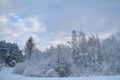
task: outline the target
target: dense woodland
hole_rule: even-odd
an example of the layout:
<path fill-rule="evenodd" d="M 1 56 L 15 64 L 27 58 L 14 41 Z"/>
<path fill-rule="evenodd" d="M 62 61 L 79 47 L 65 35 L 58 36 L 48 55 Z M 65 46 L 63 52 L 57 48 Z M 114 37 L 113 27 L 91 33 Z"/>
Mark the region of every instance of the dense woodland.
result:
<path fill-rule="evenodd" d="M 26 76 L 45 77 L 71 77 L 86 76 L 90 76 L 95 75 L 99 76 L 108 75 L 106 76 L 113 75 L 120 75 L 120 32 L 114 34 L 105 39 L 100 39 L 98 35 L 92 35 L 88 37 L 81 31 L 78 33 L 74 30 L 72 33 L 71 41 L 66 41 L 66 43 L 64 44 L 60 44 L 56 46 L 52 46 L 48 49 L 44 50 L 46 51 L 41 52 L 35 45 L 34 39 L 31 36 L 26 43 L 23 53 L 24 51 L 25 53 L 23 56 L 22 54 L 17 45 L 18 44 L 13 43 L 13 44 L 5 42 L 6 41 L 0 41 L 0 58 L 2 65 L 4 62 L 4 66 L 13 66 L 15 65 L 13 73 L 24 75 Z"/>
<path fill-rule="evenodd" d="M 12 43 L 4 41 L 0 41 L 0 63 L 1 65 L 11 67 L 15 66 L 16 63 L 24 61 L 23 60 L 23 56 L 22 51 L 21 51 L 16 43 Z"/>

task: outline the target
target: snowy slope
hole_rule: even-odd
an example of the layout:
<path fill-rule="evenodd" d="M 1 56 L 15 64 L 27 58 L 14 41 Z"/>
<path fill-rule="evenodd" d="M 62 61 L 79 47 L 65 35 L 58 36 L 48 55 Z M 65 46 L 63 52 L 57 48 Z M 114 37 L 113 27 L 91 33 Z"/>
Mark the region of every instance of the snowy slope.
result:
<path fill-rule="evenodd" d="M 1 72 L 0 70 L 0 80 L 120 80 L 120 76 L 111 76 L 107 77 L 109 76 L 96 77 L 92 76 L 94 77 L 76 77 L 62 78 L 46 78 L 32 77 L 26 77 L 21 75 L 13 74 L 12 72 L 12 68 L 3 68 Z"/>

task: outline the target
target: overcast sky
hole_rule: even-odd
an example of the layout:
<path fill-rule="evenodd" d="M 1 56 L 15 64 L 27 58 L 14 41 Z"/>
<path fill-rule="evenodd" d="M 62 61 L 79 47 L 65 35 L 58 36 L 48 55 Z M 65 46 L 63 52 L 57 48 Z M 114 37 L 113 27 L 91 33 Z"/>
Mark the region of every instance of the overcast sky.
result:
<path fill-rule="evenodd" d="M 0 0 L 0 40 L 5 40 L 15 42 L 17 42 L 20 47 L 23 48 L 25 43 L 29 36 L 33 36 L 34 39 L 37 46 L 38 47 L 42 50 L 51 45 L 52 45 L 65 42 L 70 39 L 71 31 L 74 30 L 78 31 L 81 30 L 87 34 L 87 35 L 94 34 L 98 34 L 103 38 L 108 36 L 111 34 L 120 30 L 120 0 Z"/>

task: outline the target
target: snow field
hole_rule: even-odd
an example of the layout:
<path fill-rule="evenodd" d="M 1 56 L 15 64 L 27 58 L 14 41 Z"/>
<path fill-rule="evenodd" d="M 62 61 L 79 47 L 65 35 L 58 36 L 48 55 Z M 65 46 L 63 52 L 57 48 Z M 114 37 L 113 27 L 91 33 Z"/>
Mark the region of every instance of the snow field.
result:
<path fill-rule="evenodd" d="M 20 75 L 14 74 L 12 73 L 13 69 L 14 68 L 8 68 L 4 67 L 0 72 L 0 80 L 120 80 L 120 76 L 97 76 L 99 77 L 94 76 L 88 77 L 73 77 L 59 78 L 50 78 L 36 77 L 27 77 Z"/>

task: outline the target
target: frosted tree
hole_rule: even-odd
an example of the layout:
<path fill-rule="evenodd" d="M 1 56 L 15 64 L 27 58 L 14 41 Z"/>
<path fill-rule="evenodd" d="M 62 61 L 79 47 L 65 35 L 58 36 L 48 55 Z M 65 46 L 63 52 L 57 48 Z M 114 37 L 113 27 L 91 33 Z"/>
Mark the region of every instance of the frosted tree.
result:
<path fill-rule="evenodd" d="M 87 47 L 86 42 L 86 38 L 85 34 L 81 31 L 80 30 L 78 38 L 79 46 L 79 52 L 82 53 L 86 53 L 87 51 L 86 45 Z"/>
<path fill-rule="evenodd" d="M 120 66 L 120 61 L 119 56 L 120 58 L 120 51 L 119 53 L 120 49 L 120 44 L 116 37 L 113 35 L 111 36 L 106 39 L 102 41 L 102 50 L 101 48 L 102 52 L 102 55 L 105 55 L 101 57 L 103 57 L 102 61 L 103 59 L 103 69 L 103 73 L 106 75 L 113 75 L 114 74 L 115 76 L 116 73 L 120 74 L 120 69 L 119 64 Z M 104 64 L 108 64 L 106 65 L 104 65 Z"/>
<path fill-rule="evenodd" d="M 65 77 L 69 75 L 70 73 L 70 62 L 71 64 L 70 57 L 70 51 L 68 47 L 64 45 L 59 45 L 54 49 L 55 55 L 56 56 L 52 56 L 55 58 L 54 65 L 54 67 L 56 71 L 59 75 L 61 77 Z"/>
<path fill-rule="evenodd" d="M 25 58 L 27 59 L 31 59 L 32 52 L 34 47 L 35 47 L 35 45 L 33 41 L 33 38 L 31 36 L 26 43 L 25 50 Z"/>
<path fill-rule="evenodd" d="M 72 33 L 72 45 L 71 43 L 72 47 L 72 53 L 73 61 L 77 66 L 79 64 L 80 60 L 80 58 L 78 46 L 78 39 L 77 34 L 75 30 L 73 30 Z"/>
<path fill-rule="evenodd" d="M 6 66 L 13 67 L 16 63 L 24 61 L 23 60 L 23 59 L 22 50 L 21 52 L 17 44 L 16 43 L 12 43 L 4 41 L 0 41 L 0 63 L 4 64 Z"/>
<path fill-rule="evenodd" d="M 26 55 L 28 59 L 24 62 L 18 64 L 15 71 L 24 75 L 29 76 L 49 77 L 65 77 L 72 76 L 70 77 L 76 76 L 76 77 L 80 76 L 99 75 L 116 75 L 120 74 L 120 39 L 117 38 L 120 36 L 111 36 L 105 39 L 101 40 L 100 40 L 98 35 L 93 35 L 87 38 L 86 37 L 85 35 L 81 30 L 77 36 L 77 34 L 75 30 L 72 33 L 72 41 L 68 43 L 71 45 L 65 44 L 60 44 L 56 46 L 53 47 L 53 46 L 47 49 L 43 52 L 40 52 L 34 45 L 33 39 L 29 38 L 27 42 L 26 43 L 26 48 L 25 46 L 26 52 L 25 56 Z M 9 52 L 9 50 L 3 50 L 3 52 Z M 2 46 L 4 45 L 4 41 L 3 43 L 0 46 Z M 11 44 L 7 45 L 4 46 L 11 46 Z M 30 59 L 32 60 L 29 60 Z"/>
<path fill-rule="evenodd" d="M 98 56 L 100 53 L 99 54 L 100 46 L 100 41 L 98 36 L 96 35 L 97 36 L 91 35 L 93 36 L 89 37 L 89 39 L 87 43 L 88 52 L 89 66 L 91 67 L 92 73 L 96 72 L 96 66 L 98 63 Z"/>
<path fill-rule="evenodd" d="M 81 57 L 81 65 L 84 65 L 82 66 L 87 67 L 88 58 L 87 47 L 87 42 L 85 34 L 81 31 L 79 33 L 78 39 L 79 47 L 78 45 L 79 49 L 79 53 Z"/>

